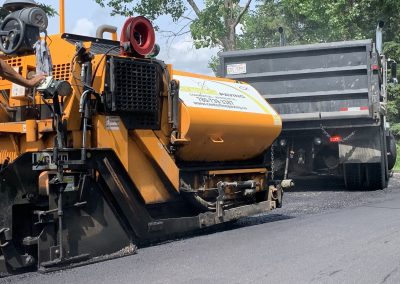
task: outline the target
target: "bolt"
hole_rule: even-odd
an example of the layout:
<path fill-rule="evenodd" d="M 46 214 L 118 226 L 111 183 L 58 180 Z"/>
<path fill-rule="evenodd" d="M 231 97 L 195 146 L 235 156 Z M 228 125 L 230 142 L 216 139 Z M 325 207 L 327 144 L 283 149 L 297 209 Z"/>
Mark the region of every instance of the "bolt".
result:
<path fill-rule="evenodd" d="M 25 260 L 26 265 L 32 265 L 35 261 L 35 259 L 30 255 L 26 255 Z"/>
<path fill-rule="evenodd" d="M 30 201 L 35 198 L 35 195 L 32 193 L 28 193 L 27 196 L 27 200 Z"/>

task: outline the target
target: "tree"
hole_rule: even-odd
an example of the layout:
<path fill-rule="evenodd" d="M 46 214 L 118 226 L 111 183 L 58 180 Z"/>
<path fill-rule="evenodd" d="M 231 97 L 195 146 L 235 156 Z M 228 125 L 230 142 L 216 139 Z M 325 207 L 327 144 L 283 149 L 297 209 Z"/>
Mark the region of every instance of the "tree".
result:
<path fill-rule="evenodd" d="M 286 39 L 293 44 L 295 43 L 292 37 L 291 29 L 287 27 L 284 16 L 282 6 L 277 0 L 264 0 L 261 4 L 259 1 L 254 10 L 248 12 L 245 16 L 243 21 L 243 25 L 241 29 L 241 33 L 238 37 L 237 44 L 237 49 L 246 49 L 279 46 L 280 42 L 280 36 L 278 32 L 278 28 L 282 27 L 284 31 Z"/>
<path fill-rule="evenodd" d="M 360 1 L 350 0 L 337 0 L 333 1 L 319 0 L 280 0 L 278 2 L 282 7 L 286 22 L 293 31 L 299 41 L 304 42 L 320 42 L 340 40 L 349 40 L 367 38 L 373 36 L 377 21 L 383 19 L 386 23 L 385 34 L 391 41 L 396 36 L 400 26 L 400 21 L 398 14 L 400 11 L 400 2 L 396 0 L 364 0 Z"/>
<path fill-rule="evenodd" d="M 251 11 L 244 21 L 243 34 L 239 37 L 243 48 L 248 48 L 274 46 L 279 45 L 279 36 L 276 29 L 281 25 L 286 30 L 287 44 L 301 44 L 370 38 L 374 36 L 376 25 L 379 19 L 385 22 L 384 36 L 387 41 L 400 40 L 400 17 L 398 17 L 400 10 L 400 1 L 396 0 L 337 0 L 333 1 L 321 0 L 265 0 L 256 7 L 255 11 Z"/>
<path fill-rule="evenodd" d="M 135 1 L 129 0 L 94 0 L 103 7 L 106 5 L 112 8 L 112 14 L 117 14 L 125 16 L 142 15 L 154 20 L 161 15 L 169 15 L 174 22 L 185 21 L 180 31 L 176 32 L 168 32 L 172 35 L 175 36 L 190 32 L 196 48 L 220 46 L 224 51 L 236 49 L 236 35 L 235 30 L 237 26 L 242 20 L 248 10 L 252 0 L 245 0 L 241 5 L 240 0 L 206 0 L 202 6 L 193 0 L 156 0 L 152 1 L 142 0 Z"/>

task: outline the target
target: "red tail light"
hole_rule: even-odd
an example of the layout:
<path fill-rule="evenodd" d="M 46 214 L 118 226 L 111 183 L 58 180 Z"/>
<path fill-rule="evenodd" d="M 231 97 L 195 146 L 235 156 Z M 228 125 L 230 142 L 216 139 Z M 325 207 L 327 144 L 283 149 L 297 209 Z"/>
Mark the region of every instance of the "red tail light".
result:
<path fill-rule="evenodd" d="M 343 139 L 339 136 L 331 136 L 330 138 L 330 142 L 335 143 L 341 142 L 342 140 Z"/>

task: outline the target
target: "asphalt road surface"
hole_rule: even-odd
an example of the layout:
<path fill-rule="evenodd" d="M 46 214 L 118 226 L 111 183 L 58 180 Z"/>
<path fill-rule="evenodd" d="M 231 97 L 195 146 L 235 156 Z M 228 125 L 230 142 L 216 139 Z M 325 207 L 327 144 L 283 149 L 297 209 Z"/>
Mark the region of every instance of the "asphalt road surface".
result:
<path fill-rule="evenodd" d="M 0 279 L 0 283 L 178 283 L 400 283 L 400 175 L 391 179 L 389 188 L 383 191 L 357 192 L 348 192 L 341 189 L 340 181 L 325 180 L 313 186 L 308 186 L 286 193 L 284 207 L 267 214 L 244 219 L 234 224 L 193 236 L 149 247 L 140 248 L 135 255 L 48 274 L 30 273 Z M 298 183 L 309 184 L 305 180 Z"/>

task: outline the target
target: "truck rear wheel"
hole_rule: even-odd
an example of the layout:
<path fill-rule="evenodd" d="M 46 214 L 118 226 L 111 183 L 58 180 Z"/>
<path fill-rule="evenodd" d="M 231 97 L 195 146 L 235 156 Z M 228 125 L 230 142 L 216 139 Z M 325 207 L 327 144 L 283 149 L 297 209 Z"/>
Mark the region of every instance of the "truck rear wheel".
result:
<path fill-rule="evenodd" d="M 380 163 L 373 163 L 371 164 L 366 164 L 367 169 L 366 172 L 366 186 L 368 190 L 378 190 L 386 188 L 387 186 L 386 172 L 385 169 L 384 164 Z"/>
<path fill-rule="evenodd" d="M 350 164 L 344 164 L 344 177 L 345 185 L 347 190 L 378 190 L 386 188 L 388 183 L 386 176 L 386 171 L 384 163 L 376 163 L 366 164 L 352 163 Z"/>
<path fill-rule="evenodd" d="M 343 165 L 344 175 L 344 179 L 345 185 L 347 190 L 361 190 L 363 185 L 363 182 L 362 165 L 357 163 L 353 163 L 349 164 L 345 164 Z"/>

